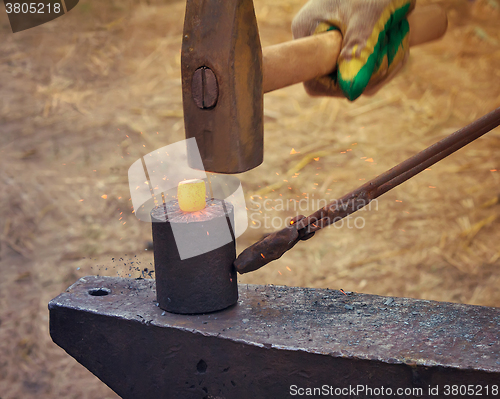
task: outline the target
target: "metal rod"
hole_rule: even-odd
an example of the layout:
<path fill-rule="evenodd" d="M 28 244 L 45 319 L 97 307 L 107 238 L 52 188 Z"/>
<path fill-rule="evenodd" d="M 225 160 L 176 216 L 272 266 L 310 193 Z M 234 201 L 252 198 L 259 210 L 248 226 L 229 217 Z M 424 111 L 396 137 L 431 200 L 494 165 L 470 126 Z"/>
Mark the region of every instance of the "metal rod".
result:
<path fill-rule="evenodd" d="M 331 212 L 340 205 L 343 205 L 357 198 L 366 205 L 371 201 L 412 177 L 490 131 L 500 124 L 500 107 L 465 127 L 459 130 L 403 162 L 380 175 L 338 200 L 325 206 L 308 217 L 298 222 L 297 227 L 298 230 L 304 229 L 311 224 L 328 217 L 330 224 L 336 216 L 338 221 L 340 216 Z M 327 225 L 323 225 L 307 230 L 310 232 L 319 230 Z M 342 218 L 362 208 L 360 207 L 345 215 L 340 218 Z"/>
<path fill-rule="evenodd" d="M 235 261 L 235 267 L 239 273 L 245 273 L 256 270 L 268 263 L 279 258 L 299 241 L 310 238 L 314 232 L 347 216 L 364 207 L 371 201 L 414 176 L 500 125 L 500 107 L 493 111 L 408 159 L 335 201 L 318 210 L 308 217 L 302 219 L 290 226 L 269 235 L 243 251 Z"/>

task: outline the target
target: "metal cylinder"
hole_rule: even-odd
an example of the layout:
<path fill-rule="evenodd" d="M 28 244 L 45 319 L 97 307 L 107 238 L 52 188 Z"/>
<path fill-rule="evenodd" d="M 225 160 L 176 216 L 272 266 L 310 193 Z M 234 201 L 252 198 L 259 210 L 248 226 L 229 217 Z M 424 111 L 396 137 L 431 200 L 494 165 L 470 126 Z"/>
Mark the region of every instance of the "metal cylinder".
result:
<path fill-rule="evenodd" d="M 157 298 L 160 308 L 173 313 L 190 314 L 208 313 L 226 308 L 236 303 L 238 299 L 237 276 L 233 263 L 236 257 L 235 239 L 232 226 L 234 226 L 234 209 L 231 204 L 220 200 L 209 200 L 205 209 L 195 212 L 182 212 L 179 208 L 177 201 L 171 201 L 155 208 L 151 211 Z"/>

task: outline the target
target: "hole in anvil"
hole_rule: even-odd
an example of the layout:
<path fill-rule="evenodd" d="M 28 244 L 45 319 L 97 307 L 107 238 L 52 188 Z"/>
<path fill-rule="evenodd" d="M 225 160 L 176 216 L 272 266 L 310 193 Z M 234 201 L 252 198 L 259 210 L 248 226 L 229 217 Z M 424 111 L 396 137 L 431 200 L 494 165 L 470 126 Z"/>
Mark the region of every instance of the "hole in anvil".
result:
<path fill-rule="evenodd" d="M 88 291 L 88 294 L 92 296 L 105 296 L 111 293 L 111 291 L 110 289 L 101 287 L 102 288 L 93 288 Z"/>
<path fill-rule="evenodd" d="M 207 363 L 202 359 L 198 362 L 197 367 L 198 374 L 199 373 L 205 373 L 207 369 Z"/>

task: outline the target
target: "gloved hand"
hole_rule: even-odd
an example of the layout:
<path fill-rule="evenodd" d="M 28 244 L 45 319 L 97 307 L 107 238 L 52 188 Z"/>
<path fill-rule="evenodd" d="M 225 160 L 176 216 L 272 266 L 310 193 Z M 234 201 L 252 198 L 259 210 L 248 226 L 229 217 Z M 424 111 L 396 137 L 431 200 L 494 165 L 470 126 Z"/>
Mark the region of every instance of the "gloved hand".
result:
<path fill-rule="evenodd" d="M 295 17 L 292 23 L 292 30 L 294 38 L 298 38 L 324 32 L 333 29 L 339 29 L 343 37 L 342 48 L 338 59 L 337 70 L 331 75 L 313 80 L 304 83 L 308 93 L 314 95 L 344 96 L 353 101 L 363 93 L 372 94 L 376 91 L 400 69 L 407 59 L 409 54 L 409 26 L 406 17 L 413 9 L 417 0 L 310 0 Z"/>

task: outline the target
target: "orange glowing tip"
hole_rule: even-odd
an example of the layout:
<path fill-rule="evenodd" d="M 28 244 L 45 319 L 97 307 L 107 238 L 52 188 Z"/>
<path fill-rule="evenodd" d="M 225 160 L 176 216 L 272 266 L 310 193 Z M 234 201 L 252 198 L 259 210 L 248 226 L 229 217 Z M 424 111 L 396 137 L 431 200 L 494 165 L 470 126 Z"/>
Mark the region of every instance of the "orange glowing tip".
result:
<path fill-rule="evenodd" d="M 206 191 L 205 182 L 200 179 L 192 179 L 188 180 L 182 181 L 178 184 L 177 197 L 180 209 L 185 212 L 192 212 L 199 211 L 205 208 L 206 204 L 205 198 L 206 196 Z"/>
<path fill-rule="evenodd" d="M 342 288 L 341 290 L 340 288 L 340 292 L 344 293 L 343 294 L 347 296 L 347 295 Z"/>

